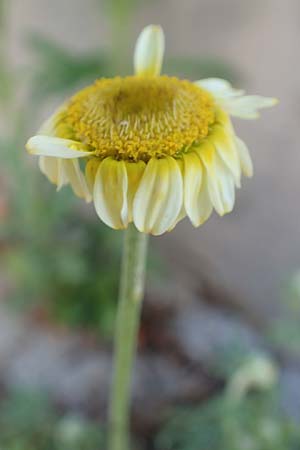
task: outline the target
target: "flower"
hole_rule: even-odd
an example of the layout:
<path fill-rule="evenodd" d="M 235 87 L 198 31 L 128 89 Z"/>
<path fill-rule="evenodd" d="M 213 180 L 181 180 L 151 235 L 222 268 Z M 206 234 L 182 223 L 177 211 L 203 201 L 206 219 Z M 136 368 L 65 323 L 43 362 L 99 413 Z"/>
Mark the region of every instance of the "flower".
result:
<path fill-rule="evenodd" d="M 40 169 L 59 190 L 65 184 L 71 185 L 75 194 L 87 201 L 93 200 L 97 214 L 104 223 L 115 229 L 125 229 L 132 221 L 139 231 L 156 235 L 172 230 L 181 219 L 188 216 L 194 226 L 199 226 L 206 221 L 214 209 L 220 216 L 233 210 L 235 198 L 235 188 L 240 186 L 241 172 L 248 177 L 252 177 L 252 164 L 246 144 L 236 135 L 229 116 L 251 119 L 259 117 L 258 109 L 275 105 L 276 99 L 244 95 L 244 91 L 235 89 L 225 80 L 213 78 L 192 82 L 160 74 L 164 50 L 164 36 L 161 27 L 150 25 L 143 30 L 137 40 L 134 57 L 135 76 L 96 79 L 94 84 L 85 88 L 66 101 L 28 142 L 26 146 L 31 154 L 39 155 Z"/>

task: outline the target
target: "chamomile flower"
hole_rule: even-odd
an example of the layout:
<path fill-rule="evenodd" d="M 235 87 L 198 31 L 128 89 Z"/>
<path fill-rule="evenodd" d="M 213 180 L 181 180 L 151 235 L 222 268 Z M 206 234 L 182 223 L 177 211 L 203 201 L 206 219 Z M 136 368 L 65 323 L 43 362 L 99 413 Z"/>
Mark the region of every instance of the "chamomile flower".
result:
<path fill-rule="evenodd" d="M 229 116 L 251 119 L 259 117 L 259 109 L 275 105 L 276 99 L 244 95 L 244 91 L 235 89 L 225 80 L 212 78 L 193 82 L 160 74 L 163 60 L 164 46 L 163 30 L 157 26 L 147 26 L 137 40 L 134 57 L 135 74 L 131 76 L 99 79 L 92 85 L 85 88 L 66 101 L 28 142 L 26 146 L 29 152 L 39 156 L 40 169 L 58 189 L 69 183 L 76 195 L 94 203 L 97 214 L 104 223 L 115 229 L 125 229 L 132 221 L 139 231 L 156 235 L 172 230 L 181 219 L 187 215 L 195 227 L 205 222 L 214 210 L 221 216 L 233 209 L 235 198 L 235 188 L 240 186 L 241 173 L 251 178 L 253 172 L 251 159 L 246 145 L 235 133 Z"/>

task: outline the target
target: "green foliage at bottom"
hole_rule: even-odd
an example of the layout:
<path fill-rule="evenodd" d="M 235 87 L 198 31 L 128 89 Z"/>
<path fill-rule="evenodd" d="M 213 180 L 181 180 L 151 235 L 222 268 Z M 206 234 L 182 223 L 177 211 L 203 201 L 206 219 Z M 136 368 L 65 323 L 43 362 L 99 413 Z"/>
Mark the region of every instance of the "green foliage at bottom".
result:
<path fill-rule="evenodd" d="M 279 412 L 279 407 L 273 393 L 255 393 L 246 398 L 239 405 L 229 404 L 223 396 L 212 400 L 207 404 L 201 407 L 180 408 L 173 411 L 169 419 L 159 434 L 156 443 L 156 450 L 281 450 L 295 450 L 300 448 L 300 431 L 298 427 Z"/>
<path fill-rule="evenodd" d="M 202 406 L 177 408 L 173 410 L 157 437 L 156 450 L 295 450 L 300 450 L 300 430 L 297 424 L 282 411 L 278 391 L 278 367 L 271 357 L 263 353 L 255 352 L 246 354 L 240 360 L 240 365 L 235 367 L 227 379 L 226 386 L 222 393 L 210 400 Z"/>
<path fill-rule="evenodd" d="M 0 404 L 0 450 L 93 450 L 100 448 L 104 448 L 104 432 L 98 424 L 77 416 L 72 415 L 58 416 L 45 395 L 36 392 L 18 391 L 11 394 L 4 400 Z"/>

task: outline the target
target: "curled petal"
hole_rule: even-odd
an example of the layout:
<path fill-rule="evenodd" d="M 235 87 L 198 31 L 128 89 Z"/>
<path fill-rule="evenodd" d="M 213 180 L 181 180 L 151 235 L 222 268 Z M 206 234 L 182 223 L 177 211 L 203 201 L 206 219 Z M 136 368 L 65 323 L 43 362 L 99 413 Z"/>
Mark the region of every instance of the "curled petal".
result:
<path fill-rule="evenodd" d="M 196 81 L 196 84 L 211 93 L 215 97 L 216 103 L 231 115 L 234 116 L 246 119 L 255 119 L 259 117 L 259 109 L 271 107 L 278 103 L 278 99 L 265 97 L 254 95 L 250 95 L 248 96 L 244 95 L 244 91 L 235 89 L 232 86 L 228 81 L 215 78 Z"/>
<path fill-rule="evenodd" d="M 80 167 L 78 159 L 74 159 L 62 160 L 62 158 L 59 162 L 62 166 L 62 170 L 64 171 L 64 175 L 65 179 L 69 182 L 75 194 L 79 197 L 84 199 L 88 202 L 90 202 L 92 198 L 84 175 L 80 169 Z"/>
<path fill-rule="evenodd" d="M 156 76 L 160 74 L 161 69 L 163 60 L 164 50 L 164 34 L 162 28 L 159 26 L 149 25 L 143 29 L 138 38 L 136 43 L 134 57 L 134 62 L 135 74 L 143 76 Z"/>
<path fill-rule="evenodd" d="M 134 222 L 139 231 L 159 235 L 171 229 L 176 221 L 181 210 L 183 202 L 183 184 L 181 172 L 179 166 L 174 158 L 170 157 L 166 157 L 161 159 L 151 158 L 146 167 L 134 199 L 133 206 L 133 216 Z"/>
<path fill-rule="evenodd" d="M 210 78 L 206 79 L 203 79 L 196 82 L 196 84 L 213 94 L 216 98 L 227 98 L 239 96 L 244 94 L 244 90 L 238 90 L 233 88 L 231 84 L 227 81 L 223 79 L 217 78 Z"/>
<path fill-rule="evenodd" d="M 248 177 L 252 177 L 253 173 L 253 166 L 249 151 L 245 143 L 241 139 L 236 136 L 235 138 L 239 156 L 240 160 L 241 168 L 243 172 L 244 175 Z"/>
<path fill-rule="evenodd" d="M 57 190 L 60 190 L 66 184 L 70 183 L 72 188 L 74 192 L 78 197 L 83 198 L 88 202 L 91 201 L 91 196 L 84 176 L 80 169 L 79 163 L 77 159 L 71 160 L 65 160 L 58 158 L 41 156 L 39 159 L 39 166 L 41 170 L 47 177 L 52 183 L 57 185 Z"/>
<path fill-rule="evenodd" d="M 30 139 L 27 144 L 27 148 L 31 153 L 38 154 L 48 154 L 48 156 L 40 156 L 39 161 L 40 170 L 44 173 L 51 182 L 57 185 L 57 191 L 63 186 L 70 183 L 73 190 L 76 195 L 88 201 L 92 199 L 85 179 L 80 169 L 79 164 L 75 159 L 69 160 L 62 159 L 73 155 L 73 158 L 85 156 L 86 152 L 82 153 L 86 146 L 75 141 L 66 139 L 62 139 L 58 137 L 61 132 L 65 137 L 72 136 L 71 131 L 64 125 L 62 120 L 66 110 L 66 104 L 62 104 L 47 121 L 43 123 L 38 132 L 38 135 Z M 67 155 L 66 152 L 65 145 L 67 145 Z M 90 151 L 86 154 L 90 155 Z M 63 151 L 60 150 L 63 146 Z M 79 150 L 73 150 L 78 148 Z"/>
<path fill-rule="evenodd" d="M 52 183 L 57 185 L 57 190 L 60 190 L 62 186 L 66 185 L 68 183 L 68 179 L 63 166 L 63 160 L 59 158 L 40 156 L 39 161 L 39 166 L 41 171 Z"/>
<path fill-rule="evenodd" d="M 91 156 L 95 153 L 89 149 L 91 148 L 86 145 L 79 142 L 68 139 L 64 139 L 56 137 L 41 135 L 36 135 L 29 139 L 26 145 L 28 152 L 32 154 L 51 157 L 55 157 L 69 159 L 77 158 L 82 157 Z"/>
<path fill-rule="evenodd" d="M 112 158 L 108 157 L 101 162 L 98 168 L 95 179 L 94 188 L 94 202 L 96 211 L 101 220 L 109 226 L 115 229 L 122 229 L 127 227 L 129 221 L 128 214 L 127 191 L 128 193 L 128 181 L 125 163 L 124 161 L 117 161 Z"/>
<path fill-rule="evenodd" d="M 249 95 L 226 100 L 224 101 L 223 106 L 228 112 L 230 115 L 238 117 L 245 119 L 255 119 L 260 116 L 259 109 L 267 108 L 273 106 L 278 103 L 278 100 L 274 98 L 271 98 L 254 95 Z"/>

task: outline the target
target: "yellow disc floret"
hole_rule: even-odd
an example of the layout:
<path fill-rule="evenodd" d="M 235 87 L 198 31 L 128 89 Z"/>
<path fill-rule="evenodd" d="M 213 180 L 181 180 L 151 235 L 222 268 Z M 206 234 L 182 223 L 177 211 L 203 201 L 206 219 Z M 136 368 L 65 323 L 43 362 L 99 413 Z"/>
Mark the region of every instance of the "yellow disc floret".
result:
<path fill-rule="evenodd" d="M 148 161 L 152 157 L 162 157 L 168 155 L 176 156 L 208 135 L 210 125 L 214 122 L 214 103 L 210 94 L 188 81 L 166 76 L 150 77 L 130 76 L 125 78 L 101 79 L 81 91 L 72 98 L 62 119 L 66 128 L 72 130 L 74 138 L 94 148 L 97 156 L 103 158 L 111 155 L 117 159 Z"/>

